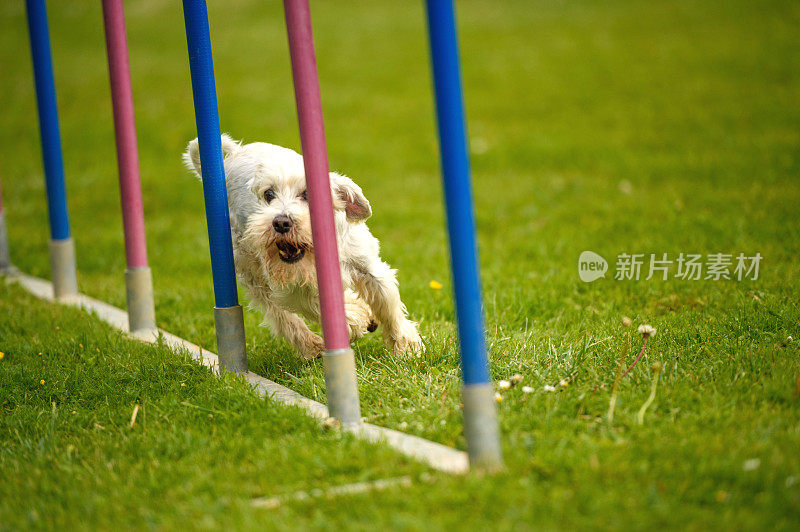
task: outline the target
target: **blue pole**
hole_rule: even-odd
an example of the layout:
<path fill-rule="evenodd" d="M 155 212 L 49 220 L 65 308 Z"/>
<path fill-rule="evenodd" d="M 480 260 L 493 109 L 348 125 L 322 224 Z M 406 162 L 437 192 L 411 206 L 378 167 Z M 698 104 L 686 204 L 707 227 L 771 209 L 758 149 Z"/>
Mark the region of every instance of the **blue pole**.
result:
<path fill-rule="evenodd" d="M 470 170 L 454 9 L 452 0 L 427 0 L 428 26 L 431 50 L 441 159 L 456 307 L 464 384 L 463 394 L 465 429 L 471 463 L 490 468 L 500 467 L 502 462 L 493 393 L 490 380 L 484 333 L 483 315 L 470 176 Z"/>
<path fill-rule="evenodd" d="M 228 307 L 238 305 L 238 299 L 233 258 L 231 232 L 221 144 L 221 139 L 207 9 L 205 1 L 184 0 L 183 4 L 191 73 L 191 77 L 200 154 L 207 224 L 208 229 L 216 307 Z"/>
<path fill-rule="evenodd" d="M 209 239 L 216 308 L 215 312 L 218 352 L 222 366 L 231 371 L 246 371 L 246 361 L 242 310 L 238 302 L 229 213 L 221 143 L 221 139 L 206 0 L 183 0 L 183 6 L 199 147 L 207 224 Z"/>
<path fill-rule="evenodd" d="M 64 240 L 71 236 L 67 208 L 57 106 L 52 64 L 47 14 L 44 0 L 27 0 L 26 3 L 38 109 L 41 141 L 45 172 L 51 239 Z"/>
<path fill-rule="evenodd" d="M 51 239 L 50 244 L 51 274 L 55 298 L 73 297 L 77 292 L 76 267 L 67 209 L 63 164 L 56 97 L 46 8 L 44 0 L 26 0 L 26 7 L 35 82 L 41 141 L 45 175 Z"/>

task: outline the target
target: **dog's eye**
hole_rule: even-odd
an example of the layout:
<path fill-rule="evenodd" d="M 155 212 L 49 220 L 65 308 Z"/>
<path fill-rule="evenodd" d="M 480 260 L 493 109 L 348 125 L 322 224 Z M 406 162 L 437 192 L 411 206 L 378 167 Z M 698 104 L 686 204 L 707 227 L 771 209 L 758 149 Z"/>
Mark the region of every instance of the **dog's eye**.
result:
<path fill-rule="evenodd" d="M 274 199 L 275 199 L 276 195 L 273 189 L 270 188 L 264 191 L 264 198 L 267 203 L 269 203 Z"/>
<path fill-rule="evenodd" d="M 300 195 L 300 197 L 303 201 L 307 201 L 307 192 L 305 189 Z"/>

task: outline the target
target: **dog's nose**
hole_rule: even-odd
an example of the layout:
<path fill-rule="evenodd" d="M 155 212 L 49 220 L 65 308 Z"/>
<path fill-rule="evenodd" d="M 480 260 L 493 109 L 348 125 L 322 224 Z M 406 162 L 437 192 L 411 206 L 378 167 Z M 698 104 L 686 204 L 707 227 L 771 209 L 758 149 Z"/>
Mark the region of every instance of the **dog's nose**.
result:
<path fill-rule="evenodd" d="M 284 234 L 290 231 L 293 225 L 291 219 L 286 215 L 277 215 L 273 220 L 272 224 L 274 229 L 277 233 Z"/>

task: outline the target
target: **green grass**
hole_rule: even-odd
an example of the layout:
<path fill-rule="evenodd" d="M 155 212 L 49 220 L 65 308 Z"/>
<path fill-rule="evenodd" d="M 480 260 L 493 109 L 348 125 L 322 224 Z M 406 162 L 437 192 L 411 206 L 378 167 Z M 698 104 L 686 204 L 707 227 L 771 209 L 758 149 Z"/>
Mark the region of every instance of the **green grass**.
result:
<path fill-rule="evenodd" d="M 496 528 L 685 527 L 796 529 L 800 521 L 800 363 L 798 322 L 800 163 L 800 10 L 790 1 L 545 2 L 458 2 L 489 348 L 494 380 L 521 373 L 534 394 L 510 390 L 499 407 L 508 472 L 491 478 L 437 476 L 410 489 L 313 503 L 292 503 L 276 512 L 250 508 L 249 498 L 371 478 L 416 475 L 424 469 L 388 451 L 322 431 L 298 413 L 261 401 L 234 379 L 216 380 L 181 357 L 125 341 L 94 320 L 35 302 L 17 289 L 0 289 L 0 394 L 0 527 L 88 527 L 275 526 L 452 528 L 466 523 Z M 363 412 L 369 420 L 462 448 L 458 366 L 422 5 L 414 2 L 316 2 L 312 5 L 331 165 L 356 179 L 374 206 L 370 225 L 390 263 L 399 269 L 402 296 L 430 347 L 421 359 L 399 359 L 386 352 L 374 334 L 355 345 Z M 148 239 L 159 323 L 167 330 L 213 350 L 213 304 L 201 188 L 180 164 L 180 154 L 195 130 L 180 4 L 130 1 L 127 10 Z M 124 308 L 124 258 L 101 12 L 96 2 L 51 3 L 49 10 L 71 215 L 82 292 Z M 285 33 L 278 3 L 238 2 L 210 6 L 222 127 L 235 137 L 299 147 Z M 23 6 L 12 2 L 0 8 L 0 147 L 0 163 L 13 260 L 24 272 L 48 277 L 46 209 Z M 581 281 L 576 274 L 577 257 L 588 248 L 612 261 L 619 253 L 761 253 L 764 259 L 758 281 Z M 287 343 L 271 338 L 252 311 L 246 317 L 251 369 L 317 400 L 325 400 L 321 366 L 297 361 Z M 628 364 L 642 343 L 634 329 L 620 326 L 622 315 L 658 328 L 643 360 L 620 385 L 613 425 L 605 420 L 621 350 L 628 344 Z M 640 427 L 635 414 L 650 392 L 650 365 L 658 359 L 665 367 L 654 402 Z M 140 425 L 127 427 L 136 401 L 143 402 Z M 548 394 L 542 388 L 569 376 L 570 385 Z M 182 402 L 220 412 L 214 419 Z M 745 461 L 759 459 L 759 468 L 745 472 Z M 429 289 L 429 280 L 442 281 L 444 290 Z"/>
<path fill-rule="evenodd" d="M 220 380 L 185 354 L 176 354 L 161 346 L 148 346 L 128 339 L 77 310 L 54 307 L 31 298 L 18 288 L 0 287 L 4 355 L 0 375 L 3 442 L 0 447 L 3 483 L 0 488 L 2 528 L 112 528 L 118 526 L 180 528 L 187 520 L 197 527 L 255 527 L 264 516 L 250 507 L 250 499 L 303 489 L 422 472 L 424 467 L 386 448 L 368 445 L 336 430 L 326 431 L 299 409 L 283 407 L 258 397 L 244 382 L 229 375 Z M 136 404 L 140 406 L 133 427 L 130 420 Z"/>

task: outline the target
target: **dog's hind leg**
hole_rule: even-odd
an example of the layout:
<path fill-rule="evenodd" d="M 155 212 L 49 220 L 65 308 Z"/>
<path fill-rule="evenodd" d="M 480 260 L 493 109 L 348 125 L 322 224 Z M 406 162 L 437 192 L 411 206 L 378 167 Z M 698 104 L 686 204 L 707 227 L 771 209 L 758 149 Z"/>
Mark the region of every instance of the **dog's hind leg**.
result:
<path fill-rule="evenodd" d="M 369 305 L 354 292 L 352 290 L 346 289 L 344 295 L 345 311 L 350 340 L 354 341 L 364 336 L 367 332 L 371 332 L 375 330 L 375 322 Z"/>
<path fill-rule="evenodd" d="M 396 272 L 385 263 L 375 259 L 366 270 L 357 270 L 353 277 L 355 290 L 371 308 L 375 318 L 382 328 L 383 339 L 387 347 L 397 353 L 414 352 L 420 352 L 424 348 L 417 328 L 417 324 L 407 319 L 406 309 L 400 298 Z"/>

